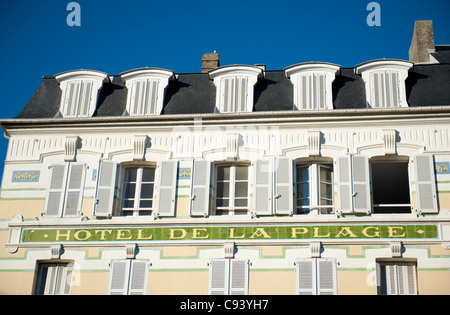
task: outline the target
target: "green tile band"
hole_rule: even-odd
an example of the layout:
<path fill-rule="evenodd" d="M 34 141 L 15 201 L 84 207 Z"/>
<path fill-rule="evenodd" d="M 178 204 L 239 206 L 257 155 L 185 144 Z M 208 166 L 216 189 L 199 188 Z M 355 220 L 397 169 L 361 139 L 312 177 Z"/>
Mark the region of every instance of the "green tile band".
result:
<path fill-rule="evenodd" d="M 420 225 L 344 225 L 312 226 L 306 225 L 298 226 L 203 226 L 187 227 L 183 226 L 177 227 L 129 227 L 107 228 L 68 228 L 64 229 L 58 228 L 48 229 L 34 228 L 24 228 L 22 232 L 21 243 L 75 242 L 148 241 L 173 241 L 196 240 L 266 240 L 323 239 L 433 239 L 438 237 L 438 229 L 436 224 Z"/>

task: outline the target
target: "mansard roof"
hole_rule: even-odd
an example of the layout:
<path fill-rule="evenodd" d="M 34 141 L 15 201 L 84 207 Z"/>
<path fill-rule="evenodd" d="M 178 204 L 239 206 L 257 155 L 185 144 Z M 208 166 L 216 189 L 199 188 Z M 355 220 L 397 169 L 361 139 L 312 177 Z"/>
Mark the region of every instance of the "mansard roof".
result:
<path fill-rule="evenodd" d="M 175 75 L 176 79 L 170 81 L 166 91 L 161 115 L 170 114 L 211 114 L 215 112 L 216 88 L 208 73 L 181 73 Z M 406 97 L 410 107 L 443 106 L 450 106 L 450 64 L 416 64 L 411 68 L 406 83 Z M 254 87 L 254 103 L 253 112 L 270 111 L 288 111 L 293 109 L 293 86 L 283 69 L 274 71 L 265 71 Z M 55 76 L 44 77 L 44 78 L 32 97 L 23 109 L 15 118 L 20 119 L 47 118 L 56 118 L 60 107 L 61 95 L 61 89 Z M 361 75 L 355 74 L 355 68 L 341 68 L 332 85 L 334 109 L 344 109 L 367 108 L 364 82 Z M 119 75 L 110 75 L 109 80 L 105 81 L 100 92 L 94 117 L 122 116 L 126 109 L 127 95 L 128 91 L 123 78 Z"/>

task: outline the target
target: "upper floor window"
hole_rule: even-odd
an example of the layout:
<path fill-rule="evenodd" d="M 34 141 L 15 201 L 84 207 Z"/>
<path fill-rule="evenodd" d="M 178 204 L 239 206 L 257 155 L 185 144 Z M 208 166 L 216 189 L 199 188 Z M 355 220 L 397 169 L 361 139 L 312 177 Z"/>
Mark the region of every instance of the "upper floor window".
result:
<path fill-rule="evenodd" d="M 101 72 L 88 70 L 80 70 L 78 71 L 69 71 L 55 76 L 56 80 L 60 83 L 62 94 L 60 106 L 60 114 L 64 117 L 91 117 L 95 111 L 99 94 L 104 82 L 110 79 L 107 74 Z"/>
<path fill-rule="evenodd" d="M 128 91 L 126 112 L 123 114 L 133 116 L 159 115 L 163 109 L 165 90 L 169 84 L 169 80 L 173 80 L 175 77 L 173 72 L 168 70 L 152 68 L 146 68 L 142 69 L 137 69 L 125 72 L 120 75 L 125 80 Z"/>
<path fill-rule="evenodd" d="M 126 216 L 131 215 L 137 216 L 138 215 L 150 215 L 154 207 L 153 201 L 155 178 L 155 167 L 125 167 L 122 185 L 122 190 L 123 194 L 121 200 L 121 204 L 122 214 Z"/>
<path fill-rule="evenodd" d="M 298 64 L 285 68 L 285 74 L 292 82 L 294 89 L 294 93 L 293 97 L 294 103 L 294 109 L 301 110 L 320 110 L 333 109 L 333 101 L 332 84 L 336 76 L 340 71 L 340 66 L 327 63 L 315 62 Z"/>
<path fill-rule="evenodd" d="M 216 195 L 215 201 L 216 205 L 215 210 L 215 215 L 233 215 L 248 214 L 249 204 L 249 185 L 248 166 L 240 164 L 228 164 L 224 165 L 218 165 L 216 168 L 216 183 L 215 187 Z"/>
<path fill-rule="evenodd" d="M 213 79 L 216 86 L 216 110 L 221 113 L 252 112 L 254 103 L 254 86 L 259 78 L 263 77 L 263 69 L 252 66 L 234 65 L 236 66 L 227 66 L 218 68 L 211 71 L 209 73 L 210 78 Z"/>
<path fill-rule="evenodd" d="M 366 97 L 367 103 L 369 108 L 384 108 L 407 107 L 405 81 L 408 76 L 408 72 L 412 67 L 414 63 L 400 60 L 375 60 L 360 64 L 355 69 L 356 74 L 361 74 L 362 78 L 365 83 Z"/>
<path fill-rule="evenodd" d="M 333 201 L 333 165 L 330 164 L 312 162 L 310 163 L 302 163 L 296 165 L 296 205 L 298 214 L 329 214 L 334 212 Z"/>

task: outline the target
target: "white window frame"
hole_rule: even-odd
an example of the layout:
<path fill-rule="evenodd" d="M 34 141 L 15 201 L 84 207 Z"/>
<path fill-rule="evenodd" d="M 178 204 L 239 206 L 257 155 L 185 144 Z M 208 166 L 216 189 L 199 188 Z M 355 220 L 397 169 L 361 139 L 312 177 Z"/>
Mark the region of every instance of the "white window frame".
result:
<path fill-rule="evenodd" d="M 294 110 L 316 111 L 325 110 L 333 110 L 333 99 L 332 84 L 336 77 L 340 72 L 340 66 L 334 64 L 319 62 L 310 62 L 308 63 L 302 63 L 290 66 L 284 69 L 286 77 L 290 78 L 293 85 L 293 92 Z"/>
<path fill-rule="evenodd" d="M 170 80 L 175 80 L 175 75 L 172 71 L 158 68 L 141 68 L 128 71 L 120 74 L 128 90 L 126 109 L 123 115 L 136 116 L 143 116 L 160 115 L 163 109 L 165 92 Z M 141 93 L 142 89 L 137 90 L 137 84 L 140 84 L 140 88 L 145 83 L 145 88 L 144 93 Z M 154 104 L 147 102 L 150 100 L 155 100 Z M 151 107 L 153 107 L 154 111 L 150 111 Z"/>
<path fill-rule="evenodd" d="M 110 264 L 110 272 L 108 284 L 108 295 L 144 295 L 147 293 L 148 279 L 148 271 L 149 263 L 147 260 L 129 259 L 124 260 L 112 260 Z M 143 271 L 144 275 L 139 275 L 142 277 L 138 277 L 137 281 L 144 281 L 140 283 L 138 282 L 134 282 L 134 272 L 138 269 L 133 269 L 138 265 L 145 268 Z M 124 267 L 124 273 L 117 276 L 117 272 L 120 271 L 116 269 L 116 264 L 122 264 Z M 133 284 L 136 284 L 140 287 L 136 288 L 133 288 Z"/>
<path fill-rule="evenodd" d="M 84 191 L 86 170 L 86 166 L 84 163 L 69 162 L 61 164 L 55 164 L 50 166 L 50 172 L 49 181 L 44 208 L 44 212 L 45 216 L 50 217 L 76 217 L 80 216 L 82 206 Z M 61 189 L 56 190 L 61 192 L 60 199 L 58 210 L 58 212 L 54 214 L 49 214 L 47 210 L 49 203 L 49 198 L 50 194 L 54 192 L 54 189 L 51 188 L 53 175 L 53 171 L 55 166 L 64 166 L 64 173 L 62 179 L 62 184 Z M 72 214 L 70 215 L 66 214 L 67 207 L 68 203 L 68 195 L 70 192 L 79 191 L 78 203 L 77 205 L 76 214 Z M 70 188 L 70 183 L 72 172 L 72 166 L 82 166 L 82 172 L 80 180 L 81 182 L 79 188 Z"/>
<path fill-rule="evenodd" d="M 418 295 L 417 274 L 417 263 L 404 261 L 377 261 L 376 267 L 377 273 L 377 279 L 378 295 Z"/>
<path fill-rule="evenodd" d="M 333 162 L 297 162 L 295 166 L 295 183 L 296 191 L 295 189 L 296 196 L 295 205 L 296 213 L 304 215 L 298 212 L 303 209 L 309 209 L 309 214 L 333 214 L 335 209 L 334 194 L 334 177 Z M 298 189 L 297 173 L 299 168 L 308 168 L 308 176 L 309 194 L 309 206 L 301 207 L 298 206 L 298 202 L 299 196 L 297 195 Z M 331 170 L 331 183 L 325 183 L 327 184 L 331 184 L 332 190 L 332 194 L 331 198 L 332 204 L 330 205 L 321 205 L 321 186 L 322 180 L 320 177 L 320 168 L 325 168 Z M 333 209 L 331 213 L 323 212 L 329 208 Z"/>
<path fill-rule="evenodd" d="M 355 73 L 362 76 L 362 78 L 365 84 L 366 98 L 368 108 L 385 108 L 408 107 L 406 96 L 406 88 L 405 81 L 408 77 L 408 73 L 413 66 L 413 63 L 401 60 L 384 59 L 382 60 L 375 60 L 366 62 L 356 66 L 355 69 Z M 393 84 L 389 84 L 394 74 L 397 79 Z"/>
<path fill-rule="evenodd" d="M 231 215 L 230 216 L 236 215 L 235 212 L 237 210 L 239 211 L 246 210 L 248 215 L 250 212 L 250 188 L 251 168 L 249 164 L 243 163 L 218 163 L 214 165 L 214 215 L 217 215 L 217 210 L 222 211 L 220 210 L 228 211 L 228 214 L 220 214 L 223 216 Z M 230 167 L 229 192 L 229 203 L 228 207 L 217 207 L 217 199 L 220 199 L 217 197 L 218 169 L 220 167 Z M 236 173 L 236 167 L 247 167 L 247 206 L 235 206 L 235 195 Z M 238 180 L 241 182 L 244 180 Z M 243 198 L 242 196 L 238 198 Z M 239 215 L 244 215 L 243 213 Z"/>
<path fill-rule="evenodd" d="M 254 104 L 254 86 L 259 78 L 263 78 L 263 70 L 259 67 L 240 65 L 236 65 L 232 66 L 226 66 L 215 69 L 209 72 L 209 76 L 213 81 L 216 87 L 216 111 L 219 113 L 227 113 L 252 112 Z M 236 83 L 246 81 L 246 89 L 238 89 L 241 93 L 243 90 L 246 95 L 232 93 L 236 91 Z M 228 94 L 225 89 L 227 80 L 232 83 L 230 87 L 228 83 Z M 228 106 L 223 102 L 228 99 L 230 102 Z M 245 106 L 242 106 L 244 101 L 245 99 Z"/>
<path fill-rule="evenodd" d="M 76 71 L 70 71 L 55 75 L 55 79 L 59 82 L 62 93 L 59 113 L 64 118 L 91 117 L 95 112 L 100 91 L 104 83 L 109 81 L 109 76 L 105 73 L 97 71 L 87 70 L 78 70 Z M 90 95 L 86 95 L 86 89 L 81 90 L 80 87 L 90 85 Z M 71 88 L 74 84 L 78 86 L 76 95 L 71 94 Z M 75 108 L 72 109 L 70 105 L 72 100 L 76 101 L 76 103 L 71 105 Z M 82 106 L 86 107 L 83 110 Z"/>
<path fill-rule="evenodd" d="M 297 259 L 295 263 L 296 267 L 296 295 L 320 295 L 324 294 L 329 295 L 337 295 L 337 263 L 335 259 L 327 258 L 307 258 L 303 259 Z M 331 274 L 325 274 L 320 270 L 321 266 L 321 262 L 331 264 Z M 311 281 L 311 286 L 306 287 L 304 282 L 308 281 Z M 330 285 L 331 280 L 331 287 L 326 287 Z"/>
<path fill-rule="evenodd" d="M 122 173 L 120 201 L 119 202 L 119 209 L 122 216 L 124 213 L 128 212 L 132 213 L 132 216 L 139 216 L 141 211 L 151 211 L 152 213 L 155 209 L 155 197 L 157 176 L 156 175 L 157 167 L 153 165 L 127 165 L 123 167 Z M 142 183 L 143 169 L 154 169 L 153 187 L 152 202 L 152 207 L 140 207 Z M 133 208 L 128 208 L 124 207 L 125 197 L 125 189 L 127 182 L 125 182 L 125 175 L 128 169 L 136 169 L 136 176 L 134 202 Z M 150 184 L 153 182 L 146 182 L 143 184 Z M 145 198 L 146 201 L 151 199 Z"/>
<path fill-rule="evenodd" d="M 70 292 L 72 284 L 73 263 L 49 262 L 43 262 L 38 264 L 38 276 L 35 290 L 35 294 L 41 294 L 38 291 L 40 287 L 43 287 L 43 295 L 70 295 Z M 48 268 L 47 274 L 44 280 L 43 276 L 43 268 Z"/>
<path fill-rule="evenodd" d="M 243 260 L 226 258 L 224 259 L 213 259 L 208 263 L 209 267 L 208 295 L 248 295 L 249 285 L 249 260 Z M 234 263 L 244 267 L 244 269 L 239 271 L 243 272 L 242 277 L 236 277 L 233 275 L 234 267 Z M 223 264 L 223 269 L 214 269 L 217 268 L 221 268 L 221 265 L 218 266 L 214 264 Z"/>

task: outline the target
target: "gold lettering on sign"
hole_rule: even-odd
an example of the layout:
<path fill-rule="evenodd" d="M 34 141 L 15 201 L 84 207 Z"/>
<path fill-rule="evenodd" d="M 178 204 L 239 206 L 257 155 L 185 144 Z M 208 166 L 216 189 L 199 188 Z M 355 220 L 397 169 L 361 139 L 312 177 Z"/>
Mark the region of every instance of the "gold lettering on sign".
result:
<path fill-rule="evenodd" d="M 56 233 L 56 241 L 59 241 L 59 238 L 62 237 L 66 237 L 66 241 L 69 241 L 71 231 L 69 230 L 68 229 L 66 234 L 60 234 L 60 230 L 57 230 Z"/>
<path fill-rule="evenodd" d="M 348 236 L 356 238 L 358 236 L 356 235 L 351 231 L 350 227 L 344 227 L 338 232 L 340 233 L 337 233 L 335 237 L 338 238 L 342 236 L 340 235 L 344 236 Z"/>
<path fill-rule="evenodd" d="M 84 241 L 90 238 L 92 234 L 89 231 L 85 230 L 80 230 L 75 233 L 74 232 L 74 237 L 75 239 L 80 241 Z M 84 238 L 80 236 L 81 233 L 85 233 L 85 237 Z"/>
<path fill-rule="evenodd" d="M 149 240 L 153 238 L 153 235 L 148 236 L 150 237 L 144 238 L 142 235 L 143 230 L 141 228 L 140 230 L 139 228 L 138 233 L 137 239 L 140 240 Z"/>
<path fill-rule="evenodd" d="M 380 237 L 380 232 L 378 231 L 378 227 L 368 226 L 370 227 L 367 227 L 362 230 L 362 234 L 365 236 L 370 238 L 375 237 Z M 370 229 L 374 229 L 376 230 L 371 236 L 368 232 L 369 228 Z"/>
<path fill-rule="evenodd" d="M 185 238 L 187 233 L 186 230 L 182 229 L 170 229 L 170 235 L 169 239 L 181 239 Z M 176 232 L 181 232 L 181 234 L 176 236 Z"/>
<path fill-rule="evenodd" d="M 209 235 L 207 233 L 207 229 L 205 228 L 194 228 L 193 230 L 193 234 L 192 238 L 195 239 L 205 239 L 209 237 Z M 204 233 L 205 234 L 201 235 L 203 231 Z"/>
<path fill-rule="evenodd" d="M 403 237 L 405 236 L 404 229 L 403 227 L 393 227 L 389 226 L 388 229 L 389 233 L 389 237 Z M 404 234 L 396 234 L 401 231 Z"/>
<path fill-rule="evenodd" d="M 326 237 L 324 238 L 330 237 L 330 233 L 329 233 L 325 235 L 319 235 L 319 227 L 314 227 L 314 233 L 313 237 L 319 238 L 324 237 Z"/>
<path fill-rule="evenodd" d="M 100 234 L 100 240 L 106 240 L 105 235 L 106 237 L 106 233 L 108 233 L 110 235 L 112 234 L 112 230 L 97 230 L 96 229 L 95 234 Z"/>
<path fill-rule="evenodd" d="M 117 230 L 117 234 L 116 239 L 119 240 L 130 240 L 132 238 L 131 231 L 129 230 Z M 128 236 L 125 235 L 127 234 Z"/>
<path fill-rule="evenodd" d="M 234 235 L 235 233 L 235 228 L 230 228 L 229 233 L 229 238 L 245 238 L 245 233 L 239 236 Z"/>
<path fill-rule="evenodd" d="M 291 238 L 297 238 L 297 235 L 300 234 L 300 235 L 308 233 L 308 229 L 303 227 L 297 227 L 295 228 L 291 228 Z"/>
<path fill-rule="evenodd" d="M 256 231 L 248 238 L 252 239 L 256 237 L 260 237 L 263 236 L 263 238 L 271 238 L 264 229 L 265 228 L 256 228 Z"/>

